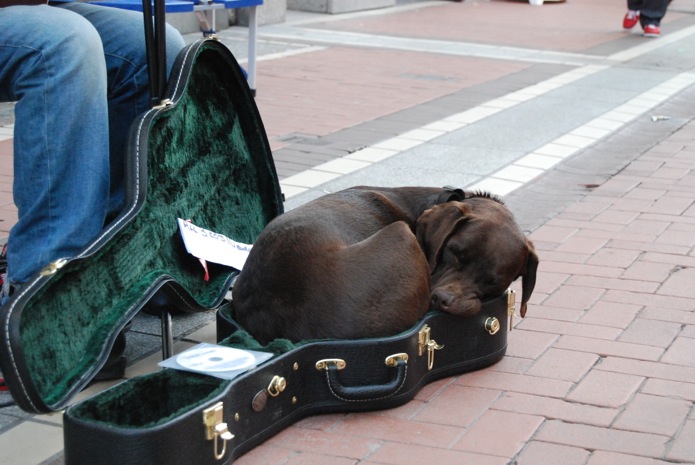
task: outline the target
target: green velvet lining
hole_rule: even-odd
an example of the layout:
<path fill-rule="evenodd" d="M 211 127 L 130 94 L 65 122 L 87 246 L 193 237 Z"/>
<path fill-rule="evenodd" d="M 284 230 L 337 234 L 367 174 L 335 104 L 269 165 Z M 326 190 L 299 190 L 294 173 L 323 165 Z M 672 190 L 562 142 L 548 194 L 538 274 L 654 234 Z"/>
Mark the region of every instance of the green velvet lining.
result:
<path fill-rule="evenodd" d="M 80 403 L 71 409 L 71 415 L 75 418 L 87 421 L 102 423 L 113 426 L 128 428 L 150 428 L 176 418 L 188 411 L 206 403 L 210 399 L 217 397 L 231 381 L 193 373 L 166 369 L 158 372 L 129 380 Z"/>
<path fill-rule="evenodd" d="M 219 395 L 232 381 L 171 369 L 164 370 L 128 380 L 72 407 L 70 413 L 74 418 L 101 423 L 116 427 L 137 428 L 147 428 L 163 424 L 208 402 Z M 263 347 L 247 331 L 237 331 L 219 344 L 246 350 L 264 351 L 280 355 L 299 347 L 302 343 L 296 344 L 284 339 L 278 339 Z"/>
<path fill-rule="evenodd" d="M 103 355 L 107 339 L 115 337 L 115 328 L 123 325 L 141 303 L 144 295 L 164 279 L 174 279 L 192 296 L 201 308 L 213 306 L 226 290 L 226 284 L 233 270 L 224 266 L 210 265 L 210 281 L 204 281 L 201 264 L 186 252 L 178 231 L 177 218 L 189 219 L 198 226 L 215 231 L 241 242 L 252 243 L 265 225 L 282 210 L 276 174 L 264 130 L 248 88 L 233 58 L 214 44 L 202 46 L 182 101 L 156 116 L 149 134 L 147 153 L 147 195 L 141 210 L 130 223 L 118 230 L 108 243 L 89 257 L 68 262 L 23 310 L 20 328 L 23 350 L 35 384 L 48 406 L 61 401 L 65 395 Z M 167 379 L 161 383 L 171 384 L 176 381 Z"/>

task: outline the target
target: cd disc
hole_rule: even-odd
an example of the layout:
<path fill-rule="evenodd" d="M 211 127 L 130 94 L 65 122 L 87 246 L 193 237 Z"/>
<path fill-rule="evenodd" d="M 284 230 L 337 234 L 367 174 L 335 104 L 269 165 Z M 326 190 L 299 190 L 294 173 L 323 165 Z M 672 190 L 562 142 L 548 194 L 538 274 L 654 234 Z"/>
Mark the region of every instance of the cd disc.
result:
<path fill-rule="evenodd" d="M 182 353 L 176 358 L 176 362 L 183 367 L 192 370 L 204 372 L 219 372 L 246 369 L 253 365 L 255 360 L 253 355 L 245 351 L 233 348 L 218 346 L 206 346 L 208 347 L 193 348 Z"/>

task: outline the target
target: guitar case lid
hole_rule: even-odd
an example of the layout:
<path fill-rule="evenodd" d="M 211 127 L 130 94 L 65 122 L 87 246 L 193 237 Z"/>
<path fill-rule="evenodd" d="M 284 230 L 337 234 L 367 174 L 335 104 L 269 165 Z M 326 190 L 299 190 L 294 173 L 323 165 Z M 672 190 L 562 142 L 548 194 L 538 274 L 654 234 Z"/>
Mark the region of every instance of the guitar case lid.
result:
<path fill-rule="evenodd" d="M 282 212 L 282 198 L 268 140 L 258 111 L 239 64 L 228 49 L 216 40 L 202 39 L 184 48 L 176 59 L 162 103 L 141 115 L 132 123 L 126 157 L 126 197 L 124 210 L 77 256 L 52 262 L 25 284 L 0 310 L 0 366 L 14 400 L 25 411 L 41 413 L 60 410 L 93 379 L 105 362 L 119 332 L 155 293 L 169 298 L 172 305 L 189 313 L 218 308 L 238 271 L 228 266 L 208 264 L 209 280 L 205 280 L 200 262 L 186 251 L 176 219 L 190 220 L 196 225 L 243 243 L 252 243 L 270 220 Z"/>

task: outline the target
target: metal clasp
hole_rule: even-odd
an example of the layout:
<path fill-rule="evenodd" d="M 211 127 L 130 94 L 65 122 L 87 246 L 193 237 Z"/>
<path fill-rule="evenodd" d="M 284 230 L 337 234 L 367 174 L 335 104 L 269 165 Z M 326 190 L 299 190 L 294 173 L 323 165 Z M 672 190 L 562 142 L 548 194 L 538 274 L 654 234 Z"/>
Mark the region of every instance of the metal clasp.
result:
<path fill-rule="evenodd" d="M 329 366 L 335 366 L 339 370 L 343 370 L 346 366 L 346 362 L 341 359 L 324 359 L 316 362 L 315 366 L 317 370 L 322 371 L 328 370 Z"/>
<path fill-rule="evenodd" d="M 280 393 L 284 391 L 286 387 L 286 381 L 284 377 L 279 376 L 275 375 L 272 379 L 267 389 L 268 394 L 273 397 L 277 397 Z"/>
<path fill-rule="evenodd" d="M 423 355 L 428 342 L 430 341 L 431 332 L 431 328 L 425 324 L 418 334 L 418 355 L 421 356 Z"/>
<path fill-rule="evenodd" d="M 221 460 L 224 456 L 226 452 L 227 442 L 228 441 L 234 438 L 234 436 L 228 429 L 227 425 L 223 420 L 223 402 L 219 402 L 204 410 L 203 411 L 203 420 L 206 430 L 206 439 L 214 441 L 213 446 L 213 454 L 216 460 Z M 220 451 L 218 442 L 220 438 L 222 441 L 221 451 Z"/>
<path fill-rule="evenodd" d="M 488 317 L 485 322 L 485 328 L 489 333 L 491 335 L 495 335 L 499 330 L 501 326 L 499 320 L 495 317 Z"/>
<path fill-rule="evenodd" d="M 50 263 L 43 267 L 40 271 L 40 276 L 49 276 L 53 275 L 65 265 L 69 260 L 62 258 L 54 261 Z"/>
<path fill-rule="evenodd" d="M 160 103 L 154 106 L 153 105 L 153 109 L 160 109 L 173 105 L 173 102 L 169 99 L 164 99 L 160 101 Z"/>
<path fill-rule="evenodd" d="M 516 291 L 509 288 L 507 298 L 507 311 L 509 319 L 509 331 L 511 332 L 513 328 L 513 321 L 515 314 L 515 300 Z"/>
<path fill-rule="evenodd" d="M 409 357 L 407 353 L 398 353 L 388 356 L 385 360 L 385 364 L 390 367 L 396 367 L 399 361 L 404 361 L 402 362 L 407 363 Z"/>
<path fill-rule="evenodd" d="M 434 363 L 434 354 L 436 350 L 440 350 L 444 348 L 444 345 L 437 344 L 435 340 L 431 339 L 431 329 L 428 325 L 424 325 L 422 329 L 418 332 L 418 350 L 419 356 L 422 356 L 426 349 L 428 360 L 428 370 L 432 370 Z"/>

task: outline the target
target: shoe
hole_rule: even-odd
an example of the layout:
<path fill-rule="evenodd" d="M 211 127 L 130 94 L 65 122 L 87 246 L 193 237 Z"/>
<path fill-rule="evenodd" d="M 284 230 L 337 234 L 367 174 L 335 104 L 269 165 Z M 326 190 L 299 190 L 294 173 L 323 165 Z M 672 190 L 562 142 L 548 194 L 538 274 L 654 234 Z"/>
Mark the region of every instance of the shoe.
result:
<path fill-rule="evenodd" d="M 639 21 L 640 13 L 639 11 L 632 10 L 628 10 L 624 18 L 623 23 L 623 28 L 628 30 L 633 28 Z"/>
<path fill-rule="evenodd" d="M 645 37 L 659 37 L 661 33 L 659 26 L 652 24 L 647 24 L 643 26 L 644 34 Z"/>

